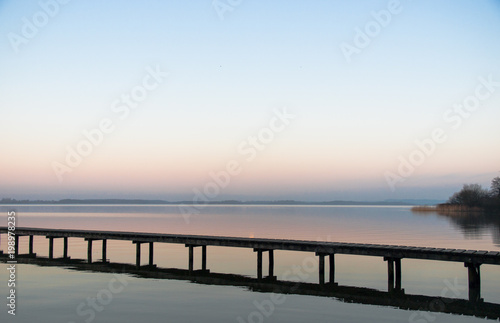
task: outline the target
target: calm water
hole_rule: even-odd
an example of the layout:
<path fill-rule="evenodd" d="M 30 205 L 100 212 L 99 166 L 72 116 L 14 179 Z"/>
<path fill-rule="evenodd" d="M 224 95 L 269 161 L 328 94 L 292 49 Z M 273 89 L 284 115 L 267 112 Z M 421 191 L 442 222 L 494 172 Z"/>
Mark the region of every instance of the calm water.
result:
<path fill-rule="evenodd" d="M 445 314 L 401 310 L 389 307 L 346 303 L 327 297 L 287 295 L 274 304 L 269 313 L 251 314 L 259 311 L 256 304 L 268 304 L 273 294 L 253 292 L 243 287 L 201 285 L 185 281 L 141 278 L 126 274 L 90 273 L 59 267 L 44 267 L 24 264 L 18 266 L 18 314 L 14 319 L 6 313 L 6 308 L 0 312 L 0 321 L 37 322 L 135 322 L 142 320 L 153 322 L 320 322 L 476 322 L 478 318 Z M 281 206 L 208 206 L 186 219 L 176 206 L 38 206 L 1 206 L 0 211 L 6 215 L 8 210 L 16 209 L 19 227 L 63 228 L 252 237 L 386 244 L 500 251 L 500 227 L 497 222 L 479 217 L 448 217 L 435 214 L 413 214 L 409 207 L 323 206 L 319 207 Z M 403 259 L 403 287 L 407 294 L 438 296 L 467 299 L 467 272 L 462 263 L 411 260 Z M 387 291 L 387 267 L 383 259 L 375 257 L 336 255 L 336 281 L 341 285 L 372 288 Z M 209 247 L 207 264 L 211 272 L 237 274 L 255 277 L 256 254 L 246 249 Z M 155 244 L 155 263 L 160 267 L 186 269 L 188 253 L 184 245 Z M 486 302 L 500 303 L 500 266 L 482 265 L 481 269 L 482 295 Z M 277 251 L 275 255 L 275 273 L 280 280 L 292 268 L 303 265 L 315 258 L 313 254 Z M 130 242 L 108 240 L 108 257 L 112 262 L 135 263 L 135 246 Z M 103 306 L 90 310 L 86 302 L 108 288 L 111 281 L 121 289 Z M 86 258 L 86 242 L 81 239 L 70 239 L 69 253 L 72 258 Z M 317 283 L 317 269 L 308 271 L 300 277 L 287 275 L 287 280 Z M 40 256 L 48 256 L 48 241 L 43 237 L 36 237 L 34 250 Z M 0 282 L 7 282 L 6 264 L 0 264 Z M 62 256 L 62 240 L 55 240 L 55 257 Z M 21 238 L 20 253 L 28 252 L 27 238 Z M 100 258 L 100 242 L 95 242 L 93 259 Z M 0 294 L 7 295 L 6 283 L 0 283 Z M 195 266 L 199 265 L 199 254 L 195 250 Z M 147 250 L 144 248 L 142 261 L 146 263 Z M 5 235 L 2 235 L 2 249 L 5 250 Z"/>

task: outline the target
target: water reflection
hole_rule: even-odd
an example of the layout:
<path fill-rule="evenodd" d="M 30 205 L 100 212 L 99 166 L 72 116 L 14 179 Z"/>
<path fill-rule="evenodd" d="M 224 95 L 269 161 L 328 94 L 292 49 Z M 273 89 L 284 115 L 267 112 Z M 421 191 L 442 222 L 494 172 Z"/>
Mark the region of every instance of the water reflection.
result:
<path fill-rule="evenodd" d="M 424 212 L 414 211 L 415 214 L 425 215 L 426 214 L 433 213 L 445 218 L 455 227 L 461 231 L 466 239 L 480 239 L 486 235 L 491 234 L 493 242 L 496 246 L 500 247 L 500 214 L 480 211 L 476 212 L 463 212 L 439 210 L 440 211 L 428 211 Z"/>
<path fill-rule="evenodd" d="M 116 263 L 98 263 L 88 264 L 82 259 L 60 259 L 52 260 L 39 258 L 18 258 L 18 263 L 33 264 L 39 266 L 59 267 L 84 272 L 107 273 L 118 273 L 129 274 L 139 278 L 147 278 L 189 281 L 196 284 L 207 285 L 244 287 L 252 291 L 270 293 L 304 295 L 323 297 L 330 297 L 342 302 L 348 303 L 365 304 L 381 306 L 394 307 L 405 310 L 444 313 L 472 316 L 496 320 L 500 318 L 500 304 L 485 302 L 472 302 L 467 300 L 442 297 L 433 297 L 421 295 L 411 295 L 405 294 L 404 290 L 400 291 L 386 292 L 373 289 L 333 284 L 322 285 L 313 283 L 282 281 L 273 279 L 269 280 L 261 280 L 241 275 L 231 274 L 211 273 L 207 271 L 195 271 L 190 273 L 189 270 L 156 268 L 144 266 L 139 269 L 135 265 Z M 6 262 L 7 258 L 3 257 L 2 262 Z"/>

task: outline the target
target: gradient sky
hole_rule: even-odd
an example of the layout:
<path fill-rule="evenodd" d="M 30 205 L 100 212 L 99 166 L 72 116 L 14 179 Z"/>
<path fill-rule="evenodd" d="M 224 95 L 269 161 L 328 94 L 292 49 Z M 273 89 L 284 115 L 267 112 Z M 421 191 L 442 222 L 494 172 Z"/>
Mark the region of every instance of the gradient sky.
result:
<path fill-rule="evenodd" d="M 51 0 L 31 1 L 0 0 L 0 197 L 40 199 L 81 198 L 159 198 L 169 200 L 190 199 L 212 181 L 209 173 L 223 171 L 230 160 L 237 161 L 241 170 L 212 199 L 226 199 L 375 200 L 395 198 L 424 198 L 445 199 L 465 183 L 478 183 L 488 186 L 492 178 L 500 175 L 500 86 L 496 85 L 476 110 L 461 115 L 450 108 L 477 94 L 480 78 L 500 83 L 500 1 L 489 0 L 417 1 L 401 0 L 385 26 L 377 25 L 372 12 L 388 11 L 392 1 L 181 1 L 71 1 L 65 5 Z M 57 179 L 53 163 L 66 164 L 67 147 L 76 147 L 85 138 L 82 131 L 97 128 L 102 119 L 111 119 L 114 127 L 81 163 Z M 169 73 L 165 80 L 126 116 L 112 110 L 112 103 L 141 84 L 149 66 Z M 399 175 L 400 158 L 418 157 L 416 140 L 427 140 L 438 127 L 446 137 L 403 181 L 388 186 L 386 172 Z M 296 117 L 250 158 L 248 137 L 260 134 L 274 118 L 275 111 L 285 109 Z M 352 46 L 359 29 L 371 32 L 368 45 L 346 59 L 341 48 L 347 44 Z M 41 3 L 50 9 L 51 16 L 44 12 Z M 231 8 L 221 14 L 216 8 Z"/>

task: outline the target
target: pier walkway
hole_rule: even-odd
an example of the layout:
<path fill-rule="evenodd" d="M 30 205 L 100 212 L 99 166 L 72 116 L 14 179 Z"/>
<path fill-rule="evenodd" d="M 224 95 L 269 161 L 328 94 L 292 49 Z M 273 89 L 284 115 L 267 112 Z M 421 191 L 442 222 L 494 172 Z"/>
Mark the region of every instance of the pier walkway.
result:
<path fill-rule="evenodd" d="M 129 232 L 81 230 L 30 228 L 16 227 L 15 232 L 15 256 L 36 257 L 33 248 L 34 236 L 45 236 L 49 241 L 49 259 L 53 259 L 53 240 L 60 238 L 64 240 L 63 258 L 68 258 L 68 238 L 84 238 L 88 243 L 87 263 L 92 263 L 92 250 L 94 241 L 102 241 L 102 257 L 101 262 L 107 262 L 107 240 L 127 240 L 136 245 L 136 267 L 140 268 L 141 258 L 141 244 L 149 244 L 149 260 L 148 267 L 154 267 L 154 243 L 164 243 L 183 244 L 189 249 L 188 269 L 191 274 L 194 270 L 194 248 L 201 248 L 202 256 L 201 271 L 207 271 L 207 246 L 246 248 L 253 249 L 257 256 L 257 279 L 264 280 L 262 264 L 263 253 L 268 252 L 268 276 L 264 279 L 271 280 L 276 280 L 274 273 L 274 250 L 283 250 L 315 253 L 319 258 L 319 285 L 335 286 L 335 254 L 340 254 L 382 257 L 387 262 L 388 274 L 388 292 L 401 292 L 401 259 L 420 259 L 463 263 L 468 270 L 469 296 L 469 301 L 481 301 L 480 292 L 481 281 L 480 276 L 480 266 L 484 264 L 495 265 L 500 265 L 500 252 L 456 249 L 430 248 L 406 246 L 328 242 L 274 239 L 210 236 Z M 19 239 L 25 236 L 29 237 L 29 249 L 27 254 L 19 255 Z M 325 279 L 325 257 L 328 257 L 329 265 L 328 284 Z M 0 233 L 8 233 L 8 227 L 0 227 Z"/>

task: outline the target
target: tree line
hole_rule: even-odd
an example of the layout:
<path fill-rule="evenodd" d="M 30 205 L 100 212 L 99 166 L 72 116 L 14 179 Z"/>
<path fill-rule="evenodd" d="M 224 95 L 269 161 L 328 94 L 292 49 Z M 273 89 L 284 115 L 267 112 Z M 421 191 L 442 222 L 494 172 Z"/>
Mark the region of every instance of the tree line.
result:
<path fill-rule="evenodd" d="M 461 206 L 470 207 L 482 208 L 488 210 L 500 210 L 500 177 L 495 177 L 491 183 L 490 189 L 485 189 L 479 184 L 464 184 L 463 188 L 458 192 L 454 193 L 448 200 L 446 204 L 453 205 L 457 205 Z"/>

